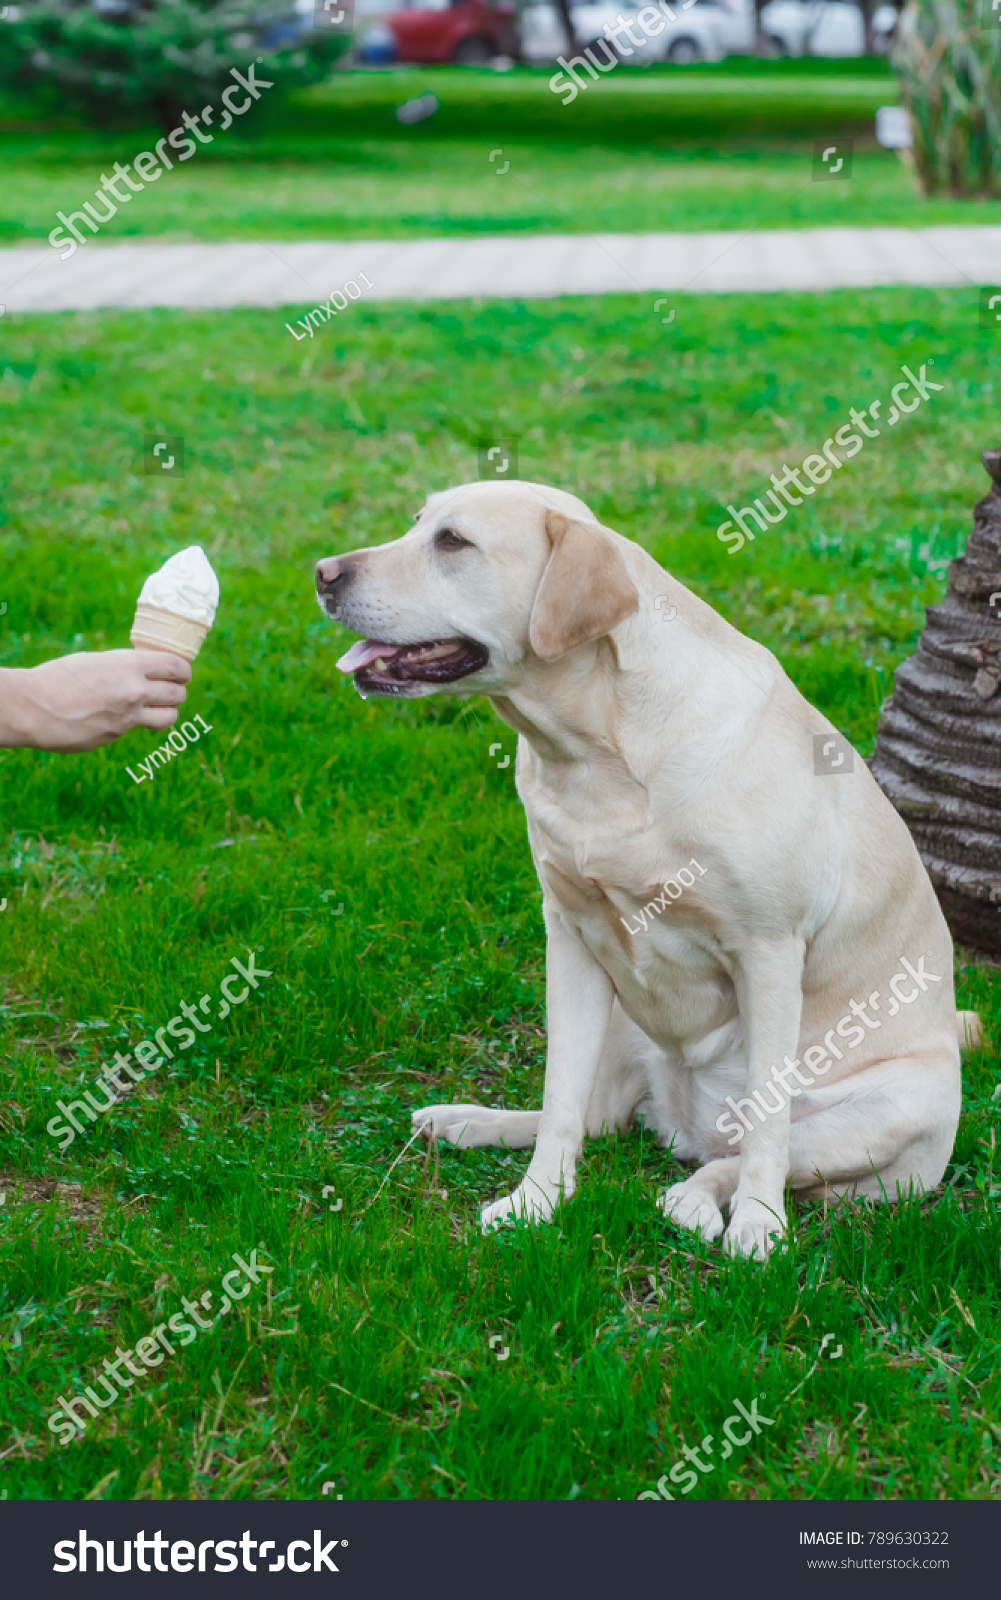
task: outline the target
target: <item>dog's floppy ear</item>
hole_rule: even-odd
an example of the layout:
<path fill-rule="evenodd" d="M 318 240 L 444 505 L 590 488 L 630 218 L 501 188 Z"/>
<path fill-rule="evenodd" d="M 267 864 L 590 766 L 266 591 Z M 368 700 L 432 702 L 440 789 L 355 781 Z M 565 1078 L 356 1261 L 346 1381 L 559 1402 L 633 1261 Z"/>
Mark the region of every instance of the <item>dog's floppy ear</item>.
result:
<path fill-rule="evenodd" d="M 533 652 L 544 660 L 554 659 L 573 647 L 605 634 L 639 607 L 639 594 L 627 573 L 614 542 L 600 525 L 570 518 L 550 509 L 546 514 L 545 525 L 552 549 L 535 598 L 528 635 Z"/>

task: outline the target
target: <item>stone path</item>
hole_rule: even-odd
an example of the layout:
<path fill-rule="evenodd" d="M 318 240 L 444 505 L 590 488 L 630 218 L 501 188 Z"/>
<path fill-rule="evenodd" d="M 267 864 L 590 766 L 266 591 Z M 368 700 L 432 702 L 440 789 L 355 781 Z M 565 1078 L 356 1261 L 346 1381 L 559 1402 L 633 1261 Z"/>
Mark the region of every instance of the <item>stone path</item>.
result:
<path fill-rule="evenodd" d="M 373 283 L 365 298 L 414 300 L 483 297 L 525 297 L 661 291 L 709 292 L 807 290 L 901 284 L 936 286 L 1001 284 L 1001 226 L 925 228 L 836 228 L 729 233 L 566 235 L 399 241 L 385 240 L 317 243 L 89 243 L 64 262 L 51 246 L 0 249 L 0 300 L 9 313 L 144 307 L 310 307 L 362 273 Z"/>

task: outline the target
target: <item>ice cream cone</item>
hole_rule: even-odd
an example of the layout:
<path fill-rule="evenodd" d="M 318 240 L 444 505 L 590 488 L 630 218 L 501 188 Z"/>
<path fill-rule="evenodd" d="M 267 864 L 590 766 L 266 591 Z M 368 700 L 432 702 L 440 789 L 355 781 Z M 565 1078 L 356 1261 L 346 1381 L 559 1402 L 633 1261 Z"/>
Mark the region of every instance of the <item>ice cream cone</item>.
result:
<path fill-rule="evenodd" d="M 193 661 L 214 621 L 219 600 L 218 580 L 201 546 L 192 546 L 171 556 L 160 569 L 148 576 L 142 586 L 130 635 L 133 646 L 176 654 L 189 661 Z"/>
<path fill-rule="evenodd" d="M 139 601 L 130 633 L 131 641 L 135 647 L 176 654 L 190 662 L 196 658 L 204 640 L 210 630 L 210 625 Z"/>

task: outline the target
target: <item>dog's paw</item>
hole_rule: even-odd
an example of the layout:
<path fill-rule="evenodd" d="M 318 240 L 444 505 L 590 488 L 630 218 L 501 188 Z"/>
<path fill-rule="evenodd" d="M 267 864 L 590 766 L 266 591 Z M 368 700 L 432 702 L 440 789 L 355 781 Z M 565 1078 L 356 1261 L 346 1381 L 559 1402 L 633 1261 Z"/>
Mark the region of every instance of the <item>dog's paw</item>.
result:
<path fill-rule="evenodd" d="M 785 1216 L 779 1208 L 771 1209 L 756 1199 L 747 1199 L 738 1202 L 733 1210 L 723 1243 L 724 1252 L 733 1257 L 744 1257 L 765 1261 L 778 1240 L 785 1235 Z"/>
<path fill-rule="evenodd" d="M 537 1185 L 523 1182 L 514 1192 L 482 1207 L 480 1215 L 481 1230 L 486 1233 L 494 1228 L 517 1221 L 546 1222 L 552 1217 L 556 1196 L 549 1194 Z"/>
<path fill-rule="evenodd" d="M 422 1132 L 427 1138 L 443 1138 L 456 1147 L 466 1148 L 490 1144 L 496 1141 L 492 1125 L 498 1112 L 475 1104 L 429 1105 L 411 1113 L 413 1133 Z"/>
<path fill-rule="evenodd" d="M 690 1179 L 671 1186 L 657 1197 L 657 1205 L 676 1225 L 697 1232 L 707 1241 L 712 1241 L 720 1237 L 724 1228 L 723 1216 L 710 1193 L 696 1185 Z"/>

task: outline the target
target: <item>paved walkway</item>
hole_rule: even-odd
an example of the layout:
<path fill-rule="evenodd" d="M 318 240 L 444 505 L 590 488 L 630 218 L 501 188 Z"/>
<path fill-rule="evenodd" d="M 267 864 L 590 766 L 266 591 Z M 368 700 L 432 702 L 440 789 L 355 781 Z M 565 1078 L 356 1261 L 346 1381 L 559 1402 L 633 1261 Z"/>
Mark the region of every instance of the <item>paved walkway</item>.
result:
<path fill-rule="evenodd" d="M 534 297 L 645 291 L 704 292 L 806 290 L 900 284 L 946 286 L 1001 284 L 1001 227 L 843 228 L 726 233 L 652 234 L 307 243 L 89 243 L 65 262 L 50 246 L 0 250 L 0 302 L 13 312 L 155 307 L 309 307 L 363 272 L 375 287 L 363 291 L 366 298 L 419 300 L 479 297 Z"/>

